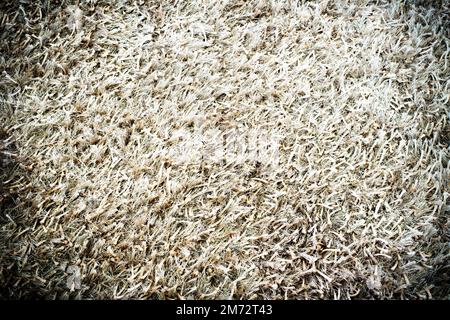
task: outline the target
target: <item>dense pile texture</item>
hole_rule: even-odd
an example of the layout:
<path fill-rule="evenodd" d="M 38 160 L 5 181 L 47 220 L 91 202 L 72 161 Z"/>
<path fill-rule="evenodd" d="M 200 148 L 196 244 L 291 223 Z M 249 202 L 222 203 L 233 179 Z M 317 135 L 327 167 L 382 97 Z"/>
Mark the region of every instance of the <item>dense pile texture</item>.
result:
<path fill-rule="evenodd" d="M 2 173 L 0 228 L 0 293 L 5 297 L 90 298 L 278 298 L 446 298 L 449 294 L 449 37 L 449 2 L 434 6 L 402 1 L 208 1 L 93 1 L 62 1 L 21 2 L 2 8 L 0 101 Z M 256 132 L 276 135 L 277 157 L 275 163 L 247 159 L 204 157 L 187 160 L 178 156 L 194 153 L 180 142 L 194 132 L 216 128 L 218 142 L 236 127 L 241 133 Z M 179 153 L 167 152 L 182 145 Z"/>

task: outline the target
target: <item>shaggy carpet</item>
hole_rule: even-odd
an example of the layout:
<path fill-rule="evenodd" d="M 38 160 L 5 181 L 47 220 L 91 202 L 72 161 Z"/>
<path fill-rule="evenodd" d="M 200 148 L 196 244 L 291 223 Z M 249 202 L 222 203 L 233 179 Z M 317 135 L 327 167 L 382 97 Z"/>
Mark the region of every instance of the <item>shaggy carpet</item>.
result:
<path fill-rule="evenodd" d="M 0 108 L 1 131 L 0 294 L 5 298 L 95 298 L 288 299 L 449 298 L 449 172 L 449 2 L 348 0 L 156 1 L 131 0 L 23 1 L 1 5 Z"/>

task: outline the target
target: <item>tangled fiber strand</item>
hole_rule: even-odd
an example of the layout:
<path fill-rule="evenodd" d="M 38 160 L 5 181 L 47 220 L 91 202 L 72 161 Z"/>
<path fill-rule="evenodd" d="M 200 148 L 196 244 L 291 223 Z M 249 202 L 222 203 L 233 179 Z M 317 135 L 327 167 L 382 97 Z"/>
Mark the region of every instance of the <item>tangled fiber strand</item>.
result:
<path fill-rule="evenodd" d="M 14 140 L 17 162 L 2 173 L 2 190 L 16 190 L 7 205 L 1 206 L 0 262 L 2 295 L 6 297 L 83 298 L 252 298 L 295 299 L 408 298 L 444 298 L 449 296 L 449 83 L 449 2 L 444 1 L 438 6 L 402 1 L 139 1 L 90 1 L 65 1 L 17 2 L 14 6 L 2 8 L 0 101 L 2 126 L 2 162 Z M 200 130 L 218 129 L 217 141 L 225 140 L 230 129 L 246 132 L 275 132 L 279 138 L 277 163 L 206 158 L 199 161 L 181 161 L 176 155 L 193 153 L 182 142 Z M 169 152 L 174 146 L 182 149 L 176 154 Z"/>

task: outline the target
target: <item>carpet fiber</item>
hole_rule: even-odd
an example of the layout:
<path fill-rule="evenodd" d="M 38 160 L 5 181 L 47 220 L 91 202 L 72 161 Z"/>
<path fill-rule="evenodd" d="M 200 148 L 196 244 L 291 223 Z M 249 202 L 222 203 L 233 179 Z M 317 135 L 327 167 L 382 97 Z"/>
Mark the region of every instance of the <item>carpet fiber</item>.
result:
<path fill-rule="evenodd" d="M 1 17 L 0 99 L 2 182 L 0 225 L 0 294 L 5 297 L 86 298 L 302 299 L 409 298 L 445 298 L 449 296 L 449 37 L 449 1 L 432 6 L 418 1 L 206 1 L 89 1 L 43 1 L 4 6 Z"/>

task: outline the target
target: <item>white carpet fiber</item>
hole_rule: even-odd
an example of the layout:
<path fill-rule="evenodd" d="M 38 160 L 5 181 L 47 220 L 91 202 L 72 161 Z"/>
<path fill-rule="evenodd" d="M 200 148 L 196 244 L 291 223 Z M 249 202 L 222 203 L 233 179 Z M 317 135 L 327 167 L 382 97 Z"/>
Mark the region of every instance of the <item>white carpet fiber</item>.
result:
<path fill-rule="evenodd" d="M 90 1 L 43 5 L 4 10 L 2 17 L 1 97 L 3 180 L 0 257 L 2 295 L 17 297 L 78 298 L 186 298 L 205 299 L 274 298 L 278 299 L 431 298 L 447 297 L 449 265 L 449 37 L 449 2 L 437 6 L 401 1 L 207 1 Z"/>

